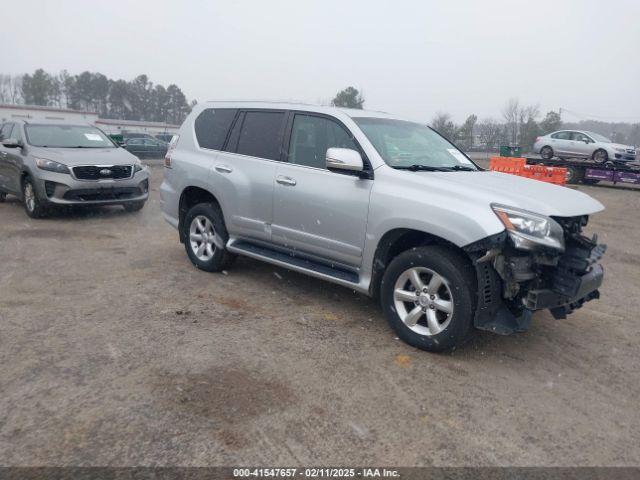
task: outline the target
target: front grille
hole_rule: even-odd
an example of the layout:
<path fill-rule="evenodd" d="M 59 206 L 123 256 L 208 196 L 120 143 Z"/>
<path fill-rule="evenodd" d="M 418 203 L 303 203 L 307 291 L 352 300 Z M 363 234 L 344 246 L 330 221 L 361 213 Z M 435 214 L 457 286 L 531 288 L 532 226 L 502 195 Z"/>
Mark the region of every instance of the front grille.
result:
<path fill-rule="evenodd" d="M 133 187 L 125 187 L 123 188 L 104 188 L 68 190 L 65 194 L 63 199 L 74 201 L 97 201 L 120 200 L 124 200 L 142 195 L 142 193 L 139 188 Z"/>
<path fill-rule="evenodd" d="M 112 166 L 79 166 L 73 167 L 73 172 L 75 177 L 80 180 L 90 180 L 113 179 L 127 179 L 131 177 L 133 166 L 131 165 L 116 165 Z"/>

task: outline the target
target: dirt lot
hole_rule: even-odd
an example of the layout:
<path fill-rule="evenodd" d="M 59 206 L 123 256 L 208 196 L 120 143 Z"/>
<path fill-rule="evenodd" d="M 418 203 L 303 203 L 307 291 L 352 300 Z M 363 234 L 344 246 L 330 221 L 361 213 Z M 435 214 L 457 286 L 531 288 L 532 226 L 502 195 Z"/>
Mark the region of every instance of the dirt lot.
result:
<path fill-rule="evenodd" d="M 601 187 L 579 187 L 606 204 L 607 211 L 592 218 L 591 227 L 610 248 L 605 258 L 606 278 L 601 300 L 591 303 L 567 320 L 557 322 L 547 313 L 536 313 L 531 331 L 511 338 L 485 334 L 451 355 L 433 355 L 412 349 L 394 338 L 375 302 L 352 291 L 242 257 L 225 275 L 197 271 L 188 260 L 175 231 L 161 219 L 157 192 L 163 170 L 153 167 L 153 197 L 142 212 L 128 215 L 119 207 L 60 215 L 46 220 L 31 221 L 11 196 L 0 210 L 0 465 L 327 465 L 640 465 L 640 321 L 640 252 L 640 194 Z"/>

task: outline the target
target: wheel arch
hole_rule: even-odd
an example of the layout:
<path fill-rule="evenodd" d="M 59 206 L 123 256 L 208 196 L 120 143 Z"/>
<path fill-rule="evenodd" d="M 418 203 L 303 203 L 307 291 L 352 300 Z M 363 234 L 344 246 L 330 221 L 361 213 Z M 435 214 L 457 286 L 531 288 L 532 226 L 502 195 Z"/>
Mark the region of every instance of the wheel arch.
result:
<path fill-rule="evenodd" d="M 459 254 L 471 266 L 473 266 L 472 260 L 464 249 L 449 241 L 436 235 L 420 230 L 408 228 L 395 228 L 386 232 L 380 239 L 376 247 L 373 260 L 371 281 L 369 288 L 370 295 L 374 298 L 379 298 L 381 281 L 387 266 L 398 255 L 413 248 L 431 245 L 438 245 L 443 246 Z"/>
<path fill-rule="evenodd" d="M 201 187 L 191 185 L 184 188 L 180 196 L 179 205 L 179 221 L 178 230 L 181 242 L 184 243 L 183 224 L 186 213 L 194 206 L 201 203 L 212 203 L 218 207 L 222 213 L 221 205 L 217 198 L 213 193 L 206 189 Z"/>

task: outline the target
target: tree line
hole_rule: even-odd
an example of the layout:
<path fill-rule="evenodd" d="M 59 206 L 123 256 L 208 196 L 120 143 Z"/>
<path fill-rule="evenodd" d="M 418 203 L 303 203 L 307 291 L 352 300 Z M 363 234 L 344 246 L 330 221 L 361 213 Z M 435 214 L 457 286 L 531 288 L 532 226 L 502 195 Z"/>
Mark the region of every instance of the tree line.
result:
<path fill-rule="evenodd" d="M 152 121 L 181 124 L 195 102 L 189 103 L 185 95 L 177 85 L 171 83 L 168 87 L 151 82 L 146 74 L 140 75 L 129 81 L 112 79 L 101 73 L 86 71 L 76 75 L 71 75 L 65 70 L 57 74 L 51 74 L 38 68 L 34 73 L 15 76 L 0 74 L 0 103 L 36 105 L 96 112 L 103 118 Z"/>
<path fill-rule="evenodd" d="M 501 145 L 519 145 L 525 152 L 531 149 L 537 137 L 563 128 L 592 131 L 609 137 L 613 142 L 640 146 L 640 123 L 607 122 L 591 120 L 584 120 L 577 122 L 563 122 L 560 112 L 548 111 L 542 119 L 538 105 L 523 105 L 516 97 L 507 101 L 502 108 L 502 119 L 486 118 L 479 121 L 475 114 L 470 114 L 462 124 L 456 124 L 452 119 L 451 115 L 445 112 L 438 112 L 432 120 L 430 126 L 464 150 L 476 148 L 492 150 Z M 363 109 L 365 101 L 363 95 L 355 87 L 349 87 L 338 92 L 331 103 L 335 106 Z"/>

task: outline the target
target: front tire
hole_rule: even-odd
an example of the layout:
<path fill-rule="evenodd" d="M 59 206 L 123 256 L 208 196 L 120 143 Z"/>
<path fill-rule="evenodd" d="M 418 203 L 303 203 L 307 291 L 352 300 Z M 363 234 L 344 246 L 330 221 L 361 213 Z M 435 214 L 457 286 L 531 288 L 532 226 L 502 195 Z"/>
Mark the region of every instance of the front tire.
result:
<path fill-rule="evenodd" d="M 210 203 L 202 203 L 194 206 L 187 212 L 183 224 L 183 235 L 186 252 L 193 264 L 199 269 L 211 272 L 219 272 L 229 267 L 235 258 L 234 254 L 230 253 L 225 246 L 229 238 L 222 213 L 217 205 Z"/>
<path fill-rule="evenodd" d="M 7 194 L 3 192 L 0 192 L 0 203 L 1 203 L 5 202 Z"/>
<path fill-rule="evenodd" d="M 548 160 L 553 158 L 554 154 L 554 153 L 553 149 L 549 146 L 545 146 L 540 150 L 540 154 L 543 159 Z"/>
<path fill-rule="evenodd" d="M 47 214 L 45 206 L 38 197 L 36 190 L 31 177 L 28 176 L 24 178 L 22 188 L 23 205 L 28 216 L 32 218 L 42 218 Z"/>
<path fill-rule="evenodd" d="M 381 304 L 387 320 L 398 336 L 408 344 L 420 349 L 432 352 L 441 352 L 454 349 L 470 338 L 473 333 L 473 319 L 475 308 L 475 277 L 472 266 L 467 263 L 462 256 L 448 248 L 440 246 L 427 246 L 412 249 L 402 253 L 391 261 L 384 274 L 381 286 Z"/>
<path fill-rule="evenodd" d="M 594 152 L 592 157 L 595 162 L 605 164 L 608 160 L 608 153 L 603 149 L 599 149 Z"/>

